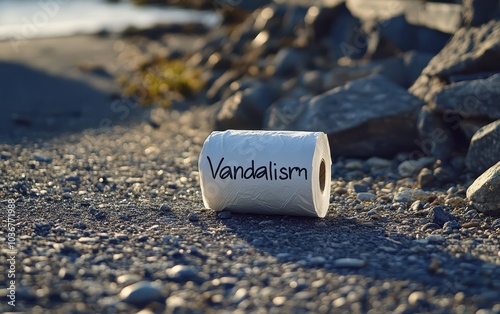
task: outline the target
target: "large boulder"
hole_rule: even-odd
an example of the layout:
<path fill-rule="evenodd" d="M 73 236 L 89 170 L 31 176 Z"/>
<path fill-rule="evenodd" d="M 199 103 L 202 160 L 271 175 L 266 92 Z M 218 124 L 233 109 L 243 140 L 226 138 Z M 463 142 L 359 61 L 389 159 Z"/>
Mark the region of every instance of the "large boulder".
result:
<path fill-rule="evenodd" d="M 228 98 L 223 101 L 221 106 L 216 115 L 216 128 L 220 130 L 231 129 L 258 129 L 262 127 L 262 122 L 265 111 L 279 96 L 279 92 L 278 87 L 273 84 L 267 84 L 258 82 L 249 87 L 238 91 Z"/>
<path fill-rule="evenodd" d="M 434 54 L 439 52 L 443 48 L 450 37 L 450 35 L 433 29 L 408 23 L 407 19 L 405 15 L 400 15 L 391 18 L 385 21 L 381 21 L 379 30 L 381 38 L 385 39 L 392 43 L 402 51 L 406 51 L 415 50 Z"/>
<path fill-rule="evenodd" d="M 429 63 L 410 90 L 414 95 L 428 102 L 430 102 L 435 93 L 439 91 L 446 83 L 451 76 L 459 74 L 467 74 L 485 72 L 500 72 L 500 43 L 500 20 L 493 20 L 479 27 L 471 28 L 462 28 L 454 35 L 450 41 Z"/>
<path fill-rule="evenodd" d="M 374 156 L 389 157 L 401 151 L 409 150 L 415 147 L 414 141 L 416 137 L 416 121 L 422 102 L 383 76 L 377 75 L 352 81 L 343 86 L 335 88 L 314 98 L 307 97 L 297 100 L 282 101 L 272 105 L 268 110 L 264 125 L 267 129 L 285 129 L 315 131 L 323 131 L 328 134 L 333 155 L 339 155 L 364 158 Z"/>
<path fill-rule="evenodd" d="M 476 173 L 481 173 L 500 161 L 500 119 L 494 122 L 485 126 L 477 131 L 472 138 L 466 158 L 466 166 L 472 171 Z"/>
<path fill-rule="evenodd" d="M 450 159 L 454 150 L 459 151 L 465 147 L 475 131 L 491 121 L 499 118 L 499 75 L 495 75 L 500 69 L 500 21 L 493 20 L 479 27 L 460 29 L 443 49 L 428 64 L 414 84 L 408 89 L 411 93 L 427 103 L 420 115 L 419 126 L 427 126 L 423 128 L 419 127 L 420 141 L 431 143 L 434 148 L 430 153 L 443 160 Z M 447 137 L 444 147 L 429 135 L 429 131 L 438 135 L 438 140 Z"/>
<path fill-rule="evenodd" d="M 444 87 L 434 95 L 430 105 L 437 111 L 444 112 L 452 112 L 460 115 L 465 118 L 481 118 L 486 117 L 490 119 L 500 119 L 500 74 L 496 74 L 486 79 L 478 80 L 464 81 L 448 85 Z"/>
<path fill-rule="evenodd" d="M 472 201 L 477 209 L 481 212 L 492 215 L 500 215 L 500 161 L 487 170 L 479 177 L 472 184 L 467 190 L 467 198 Z"/>

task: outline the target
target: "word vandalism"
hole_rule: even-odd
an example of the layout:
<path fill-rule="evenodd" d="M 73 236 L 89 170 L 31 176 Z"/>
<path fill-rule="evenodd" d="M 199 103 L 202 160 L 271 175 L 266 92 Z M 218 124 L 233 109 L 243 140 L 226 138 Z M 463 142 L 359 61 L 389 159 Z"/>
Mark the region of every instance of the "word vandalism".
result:
<path fill-rule="evenodd" d="M 207 156 L 213 179 L 219 178 L 222 179 L 230 179 L 235 180 L 239 178 L 244 179 L 259 179 L 263 178 L 266 180 L 292 180 L 294 172 L 299 177 L 303 176 L 306 181 L 308 174 L 306 168 L 294 167 L 282 167 L 278 168 L 276 163 L 269 161 L 269 166 L 266 165 L 256 168 L 254 159 L 251 161 L 251 165 L 245 169 L 243 166 L 232 166 L 227 165 L 223 166 L 224 157 L 220 159 L 215 170 L 211 160 L 209 156 Z"/>

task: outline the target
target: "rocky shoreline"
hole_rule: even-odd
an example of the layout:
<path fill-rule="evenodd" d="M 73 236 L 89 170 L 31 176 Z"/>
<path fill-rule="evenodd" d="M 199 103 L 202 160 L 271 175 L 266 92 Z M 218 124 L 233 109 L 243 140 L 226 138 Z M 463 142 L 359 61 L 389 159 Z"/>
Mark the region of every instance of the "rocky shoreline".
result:
<path fill-rule="evenodd" d="M 208 33 L 201 49 L 196 51 L 169 51 L 160 58 L 181 60 L 186 67 L 176 73 L 186 81 L 167 83 L 158 73 L 156 57 L 152 57 L 135 72 L 138 80 L 123 81 L 130 96 L 166 105 L 187 103 L 208 104 L 214 112 L 214 129 L 320 130 L 328 134 L 334 156 L 362 158 L 379 157 L 392 158 L 397 155 L 403 167 L 415 167 L 407 170 L 408 176 L 416 176 L 420 189 L 460 182 L 467 188 L 482 173 L 500 161 L 498 146 L 498 122 L 500 34 L 499 8 L 476 1 L 466 1 L 462 4 L 426 3 L 416 7 L 394 1 L 370 10 L 360 10 L 363 1 L 349 1 L 328 5 L 319 3 L 311 6 L 300 3 L 275 1 L 254 11 L 241 23 L 230 26 L 222 26 Z M 440 12 L 455 26 L 446 28 L 445 23 L 424 22 L 436 12 Z M 145 76 L 154 83 L 142 87 L 138 86 Z M 487 211 L 491 214 L 500 214 L 497 209 Z M 420 9 L 418 19 L 412 12 Z M 488 206 L 500 208 L 499 202 Z M 481 198 L 494 199 L 493 194 Z M 179 84 L 188 88 L 180 91 Z M 377 13 L 367 17 L 366 12 Z M 165 44 L 168 51 L 168 39 Z"/>
<path fill-rule="evenodd" d="M 312 7 L 300 5 L 301 1 L 274 2 L 245 15 L 243 23 L 224 25 L 201 37 L 180 37 L 168 33 L 148 39 L 146 34 L 134 34 L 112 44 L 124 64 L 117 73 L 126 97 L 87 118 L 92 127 L 80 132 L 37 133 L 34 123 L 0 138 L 0 203 L 14 212 L 16 241 L 1 239 L 3 262 L 15 255 L 15 284 L 2 286 L 3 295 L 15 294 L 16 307 L 0 302 L 1 312 L 58 313 L 425 313 L 500 313 L 500 218 L 499 117 L 499 78 L 500 24 L 493 7 L 481 8 L 481 1 L 467 1 L 463 4 L 420 2 L 418 12 L 443 16 L 445 21 L 419 17 L 403 6 L 389 10 L 396 16 L 386 17 L 373 1 L 365 13 L 354 12 L 351 1 L 332 6 L 318 4 Z M 211 130 L 229 128 L 313 130 L 326 131 L 332 144 L 333 159 L 330 205 L 325 219 L 216 212 L 203 207 L 197 167 L 201 146 Z M 128 124 L 120 108 L 147 115 Z M 0 282 L 9 283 L 10 264 L 0 262 Z M 134 101 L 155 106 L 145 109 L 128 106 Z M 83 48 L 94 41 L 77 40 Z M 408 39 L 400 28 L 413 34 Z"/>

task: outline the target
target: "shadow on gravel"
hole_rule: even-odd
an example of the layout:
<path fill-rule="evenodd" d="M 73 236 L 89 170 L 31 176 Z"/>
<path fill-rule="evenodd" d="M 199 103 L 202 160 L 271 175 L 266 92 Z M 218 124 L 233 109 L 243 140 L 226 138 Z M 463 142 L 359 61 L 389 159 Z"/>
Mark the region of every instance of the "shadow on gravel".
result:
<path fill-rule="evenodd" d="M 337 275 L 356 274 L 378 280 L 398 280 L 422 284 L 427 291 L 433 290 L 435 294 L 452 296 L 461 291 L 468 297 L 476 297 L 480 294 L 484 295 L 477 302 L 491 306 L 500 299 L 500 291 L 492 286 L 492 282 L 500 282 L 500 278 L 494 278 L 486 272 L 498 266 L 473 257 L 457 258 L 442 250 L 439 244 L 431 245 L 417 241 L 403 234 L 387 234 L 382 225 L 361 223 L 353 219 L 327 216 L 323 219 L 269 216 L 268 219 L 251 215 L 240 215 L 234 214 L 232 219 L 222 221 L 226 226 L 232 228 L 239 238 L 243 239 L 257 250 L 275 256 L 280 263 L 297 263 L 299 267 L 314 269 L 320 268 Z M 340 267 L 334 262 L 342 258 L 352 258 L 366 261 L 365 267 Z"/>
<path fill-rule="evenodd" d="M 69 133 L 79 132 L 88 128 L 103 128 L 137 119 L 145 110 L 134 103 L 125 99 L 117 99 L 113 96 L 91 86 L 84 82 L 64 77 L 55 76 L 21 64 L 0 62 L 0 143 L 4 143 L 19 136 L 38 137 L 43 135 L 51 137 Z"/>

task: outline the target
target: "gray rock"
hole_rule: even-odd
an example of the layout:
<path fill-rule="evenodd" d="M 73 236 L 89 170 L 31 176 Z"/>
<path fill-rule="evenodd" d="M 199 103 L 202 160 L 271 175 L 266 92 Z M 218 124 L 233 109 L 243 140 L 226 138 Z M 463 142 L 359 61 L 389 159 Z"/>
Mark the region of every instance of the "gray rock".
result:
<path fill-rule="evenodd" d="M 443 88 L 434 96 L 431 107 L 434 111 L 447 112 L 452 112 L 466 118 L 481 118 L 486 117 L 492 119 L 500 119 L 500 106 L 498 106 L 500 99 L 500 74 L 496 74 L 488 78 L 480 80 L 476 80 L 464 81 L 448 85 Z M 500 57 L 500 47 L 498 53 Z"/>
<path fill-rule="evenodd" d="M 11 158 L 12 156 L 12 154 L 11 153 L 6 151 L 2 151 L 1 153 L 0 151 L 0 159 L 7 160 Z"/>
<path fill-rule="evenodd" d="M 176 282 L 183 283 L 190 281 L 197 281 L 201 278 L 199 278 L 198 274 L 192 267 L 184 265 L 177 265 L 173 267 L 166 270 L 167 276 L 172 280 Z"/>
<path fill-rule="evenodd" d="M 447 164 L 442 164 L 434 169 L 433 173 L 434 179 L 442 184 L 453 182 L 454 182 L 458 179 L 459 175 L 459 173 L 456 169 L 451 166 Z"/>
<path fill-rule="evenodd" d="M 279 51 L 276 55 L 274 59 L 273 64 L 275 68 L 275 75 L 282 76 L 286 76 L 293 75 L 297 73 L 304 68 L 304 61 L 306 60 L 306 56 L 304 52 L 298 49 L 294 48 L 284 48 Z"/>
<path fill-rule="evenodd" d="M 363 38 L 362 36 L 357 36 L 361 25 L 360 21 L 352 15 L 344 1 L 334 8 L 335 12 L 335 17 L 330 19 L 329 32 L 327 36 L 327 40 L 333 59 L 339 59 L 343 57 L 347 57 L 351 59 L 360 59 L 365 55 L 367 46 L 366 42 L 362 42 Z"/>
<path fill-rule="evenodd" d="M 414 84 L 421 74 L 423 70 L 434 56 L 434 54 L 421 52 L 417 51 L 410 51 L 404 54 L 405 77 L 403 83 L 405 88 L 408 88 Z"/>
<path fill-rule="evenodd" d="M 429 169 L 427 168 L 423 168 L 420 172 L 417 180 L 419 188 L 425 188 L 430 186 L 434 180 L 434 176 L 433 172 Z"/>
<path fill-rule="evenodd" d="M 380 22 L 382 26 L 380 29 L 380 36 L 392 43 L 402 51 L 406 51 L 415 50 L 428 53 L 438 53 L 443 48 L 450 37 L 450 35 L 439 31 L 408 23 L 407 19 L 405 15 L 400 15 Z"/>
<path fill-rule="evenodd" d="M 500 160 L 500 119 L 483 127 L 474 134 L 469 147 L 466 158 L 466 164 L 468 169 L 476 173 L 482 173 L 495 164 Z"/>
<path fill-rule="evenodd" d="M 162 204 L 159 209 L 162 212 L 167 212 L 171 211 L 171 207 L 167 204 Z"/>
<path fill-rule="evenodd" d="M 367 159 L 365 163 L 369 166 L 374 169 L 382 169 L 390 167 L 392 165 L 392 161 L 390 160 L 377 157 L 372 157 L 368 159 Z"/>
<path fill-rule="evenodd" d="M 452 220 L 451 221 L 447 221 L 443 226 L 443 229 L 451 228 L 452 229 L 460 229 L 461 227 L 460 223 L 456 222 L 458 221 Z"/>
<path fill-rule="evenodd" d="M 427 241 L 431 244 L 440 244 L 444 242 L 445 242 L 445 238 L 443 236 L 436 234 L 432 234 L 426 237 Z"/>
<path fill-rule="evenodd" d="M 363 192 L 364 193 L 358 193 L 357 196 L 358 200 L 363 201 L 371 201 L 376 199 L 376 195 L 375 194 Z"/>
<path fill-rule="evenodd" d="M 428 157 L 423 157 L 416 160 L 408 160 L 401 162 L 399 166 L 398 167 L 398 172 L 400 176 L 405 177 L 413 176 L 415 174 L 425 167 L 430 166 L 434 162 L 434 158 Z"/>
<path fill-rule="evenodd" d="M 420 151 L 425 155 L 431 155 L 442 160 L 448 160 L 451 156 L 453 152 L 455 144 L 455 140 L 452 133 L 442 119 L 440 114 L 435 112 L 428 106 L 423 106 L 420 111 L 418 118 L 417 128 L 418 130 L 419 138 L 416 143 Z"/>
<path fill-rule="evenodd" d="M 435 223 L 428 223 L 424 225 L 421 229 L 422 231 L 431 230 L 437 229 L 441 227 L 437 224 Z"/>
<path fill-rule="evenodd" d="M 425 292 L 421 291 L 415 291 L 409 295 L 408 300 L 409 305 L 413 306 L 414 307 L 425 305 L 428 303 L 427 298 Z"/>
<path fill-rule="evenodd" d="M 236 92 L 233 96 L 224 101 L 216 116 L 216 125 L 217 129 L 257 129 L 261 128 L 265 111 L 278 97 L 277 91 L 272 84 L 256 83 L 251 87 L 244 90 Z"/>
<path fill-rule="evenodd" d="M 432 221 L 434 223 L 442 227 L 445 223 L 449 221 L 456 220 L 455 217 L 451 214 L 445 211 L 442 206 L 435 206 L 430 209 L 428 216 Z"/>
<path fill-rule="evenodd" d="M 335 267 L 344 268 L 353 268 L 358 269 L 363 267 L 367 264 L 365 260 L 354 258 L 342 258 L 334 261 L 333 264 Z"/>
<path fill-rule="evenodd" d="M 48 156 L 41 154 L 37 153 L 33 155 L 33 159 L 39 162 L 50 163 L 52 160 L 52 158 Z"/>
<path fill-rule="evenodd" d="M 195 213 L 192 213 L 188 214 L 188 220 L 192 222 L 196 222 L 199 221 L 199 216 Z"/>
<path fill-rule="evenodd" d="M 422 72 L 422 74 L 409 91 L 419 98 L 429 102 L 433 99 L 435 93 L 440 91 L 446 83 L 447 78 L 455 74 L 472 73 L 500 70 L 500 66 L 498 60 L 500 57 L 500 20 L 493 20 L 479 27 L 469 28 L 462 28 L 458 31 L 455 34 L 445 47 L 433 58 Z"/>
<path fill-rule="evenodd" d="M 336 88 L 309 100 L 296 102 L 292 119 L 282 119 L 287 108 L 279 108 L 280 104 L 276 104 L 270 107 L 267 129 L 285 129 L 315 131 L 323 131 L 328 134 L 333 155 L 340 155 L 365 158 L 375 156 L 391 156 L 398 152 L 414 148 L 413 141 L 416 137 L 416 123 L 417 113 L 422 104 L 419 100 L 409 94 L 404 90 L 382 76 L 378 75 L 353 81 L 342 87 Z"/>
<path fill-rule="evenodd" d="M 217 218 L 222 219 L 228 219 L 232 218 L 232 213 L 229 211 L 223 211 L 217 214 Z"/>
<path fill-rule="evenodd" d="M 472 0 L 463 0 L 463 14 L 464 24 L 470 26 L 478 26 L 489 21 L 490 20 L 495 17 L 500 17 L 500 2 L 496 1 Z"/>
<path fill-rule="evenodd" d="M 473 182 L 471 186 L 467 190 L 467 198 L 473 202 L 477 210 L 484 213 L 492 215 L 500 215 L 500 161 L 487 170 Z"/>
<path fill-rule="evenodd" d="M 121 290 L 119 297 L 123 302 L 128 303 L 134 305 L 138 307 L 143 307 L 151 303 L 155 302 L 164 303 L 165 299 L 160 288 L 150 283 L 151 282 L 142 281 L 131 285 L 127 286 Z"/>

